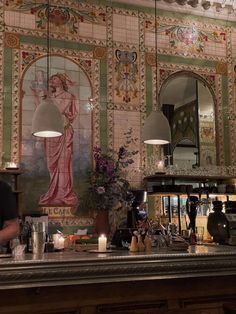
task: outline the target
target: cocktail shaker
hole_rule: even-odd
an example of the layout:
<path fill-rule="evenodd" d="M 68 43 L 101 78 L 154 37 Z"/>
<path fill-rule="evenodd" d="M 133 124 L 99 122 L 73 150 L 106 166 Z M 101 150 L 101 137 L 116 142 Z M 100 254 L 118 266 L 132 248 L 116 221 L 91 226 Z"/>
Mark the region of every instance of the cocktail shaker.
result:
<path fill-rule="evenodd" d="M 45 222 L 34 222 L 32 225 L 32 250 L 33 254 L 42 254 L 44 253 L 46 237 L 46 229 Z"/>

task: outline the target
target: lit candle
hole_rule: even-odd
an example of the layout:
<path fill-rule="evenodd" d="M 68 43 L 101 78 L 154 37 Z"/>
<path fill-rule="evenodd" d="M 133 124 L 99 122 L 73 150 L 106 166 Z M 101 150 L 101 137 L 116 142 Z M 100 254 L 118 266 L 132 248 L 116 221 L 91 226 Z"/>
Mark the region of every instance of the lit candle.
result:
<path fill-rule="evenodd" d="M 64 249 L 64 240 L 65 240 L 63 236 L 59 234 L 53 234 L 53 238 L 54 244 L 55 249 Z"/>
<path fill-rule="evenodd" d="M 17 168 L 17 164 L 14 162 L 7 162 L 6 165 L 7 168 Z"/>
<path fill-rule="evenodd" d="M 163 171 L 164 169 L 164 163 L 161 159 L 159 162 L 158 160 L 157 167 L 158 171 Z"/>
<path fill-rule="evenodd" d="M 58 240 L 58 245 L 59 249 L 64 249 L 64 237 L 61 236 Z"/>
<path fill-rule="evenodd" d="M 106 250 L 107 244 L 107 240 L 106 236 L 102 234 L 98 239 L 98 251 L 101 252 L 105 252 Z"/>

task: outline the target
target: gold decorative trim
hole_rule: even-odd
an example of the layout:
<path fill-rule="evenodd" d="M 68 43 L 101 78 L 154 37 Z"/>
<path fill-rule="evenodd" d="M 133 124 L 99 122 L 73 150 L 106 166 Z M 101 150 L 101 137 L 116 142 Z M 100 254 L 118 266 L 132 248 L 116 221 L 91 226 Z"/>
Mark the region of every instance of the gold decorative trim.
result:
<path fill-rule="evenodd" d="M 96 59 L 101 59 L 99 60 L 106 59 L 107 55 L 107 49 L 103 47 L 95 47 L 93 51 L 93 57 Z"/>
<path fill-rule="evenodd" d="M 11 33 L 5 33 L 5 36 L 4 41 L 5 47 L 15 49 L 19 49 L 20 47 L 20 39 L 18 35 Z"/>
<path fill-rule="evenodd" d="M 155 66 L 156 61 L 155 58 L 155 54 L 153 53 L 146 53 L 145 57 L 146 61 L 146 64 L 150 66 Z"/>
<path fill-rule="evenodd" d="M 227 68 L 227 63 L 223 62 L 218 62 L 216 65 L 216 74 L 225 75 L 229 74 L 228 73 Z"/>

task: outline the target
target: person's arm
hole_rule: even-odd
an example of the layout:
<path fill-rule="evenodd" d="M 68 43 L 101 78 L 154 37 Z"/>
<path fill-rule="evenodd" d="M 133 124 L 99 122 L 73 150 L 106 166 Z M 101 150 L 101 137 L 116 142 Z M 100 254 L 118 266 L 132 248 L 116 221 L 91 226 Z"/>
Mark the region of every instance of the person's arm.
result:
<path fill-rule="evenodd" d="M 10 240 L 18 236 L 20 231 L 18 218 L 16 218 L 14 219 L 6 220 L 4 223 L 3 229 L 1 230 L 0 231 L 0 245 L 4 245 L 5 244 Z"/>
<path fill-rule="evenodd" d="M 0 228 L 0 243 L 1 245 L 5 245 L 8 241 L 18 236 L 20 231 L 19 229 L 20 229 L 18 218 L 18 213 L 15 195 L 14 194 L 10 185 L 3 181 L 0 181 L 0 223 L 1 221 Z"/>

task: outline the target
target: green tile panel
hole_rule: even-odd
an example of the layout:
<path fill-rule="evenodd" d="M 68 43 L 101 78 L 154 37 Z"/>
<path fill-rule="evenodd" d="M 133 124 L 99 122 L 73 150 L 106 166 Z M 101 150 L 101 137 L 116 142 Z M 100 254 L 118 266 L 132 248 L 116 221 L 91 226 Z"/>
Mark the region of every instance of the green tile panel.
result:
<path fill-rule="evenodd" d="M 4 91 L 5 91 L 4 95 L 3 108 L 3 145 L 4 159 L 6 160 L 10 160 L 11 146 L 11 133 L 12 111 L 12 61 L 13 63 L 12 56 L 12 50 L 9 48 L 5 47 L 4 52 L 4 75 L 3 77 L 4 81 L 4 85 L 6 88 L 4 87 Z"/>
<path fill-rule="evenodd" d="M 81 44 L 75 41 L 68 41 L 53 39 L 52 38 L 49 42 L 49 47 L 66 48 L 74 50 L 91 51 L 92 51 L 94 46 L 93 45 L 85 44 Z M 42 45 L 47 46 L 47 40 L 48 39 L 39 37 L 31 36 L 27 36 L 21 35 L 20 38 L 21 43 L 38 45 Z"/>
<path fill-rule="evenodd" d="M 152 79 L 153 81 L 152 74 L 152 67 L 147 65 L 146 68 L 146 110 L 147 116 L 151 113 L 152 109 L 152 101 L 153 103 L 152 94 Z M 150 156 L 153 152 L 153 146 L 151 145 L 146 145 L 147 151 L 147 156 Z"/>
<path fill-rule="evenodd" d="M 230 137 L 229 130 L 229 121 L 227 117 L 227 110 L 229 105 L 228 102 L 228 80 L 227 76 L 223 75 L 222 78 L 222 108 L 224 113 L 225 111 L 224 118 L 224 153 L 225 165 L 229 165 L 230 163 L 230 152 L 229 141 Z"/>
<path fill-rule="evenodd" d="M 100 142 L 102 150 L 105 152 L 107 151 L 107 146 L 108 146 L 107 142 L 108 136 L 107 131 L 108 127 L 107 114 L 107 61 L 106 59 L 100 61 L 100 79 L 99 77 L 100 83 L 100 110 Z"/>
<path fill-rule="evenodd" d="M 148 115 L 152 110 L 152 100 L 153 102 L 152 95 L 152 67 L 147 65 L 146 68 L 146 110 Z"/>
<path fill-rule="evenodd" d="M 206 60 L 199 59 L 195 58 L 187 58 L 179 56 L 166 55 L 158 54 L 158 62 L 174 63 L 194 65 L 204 67 L 212 67 L 214 68 L 216 64 L 216 61 Z"/>

